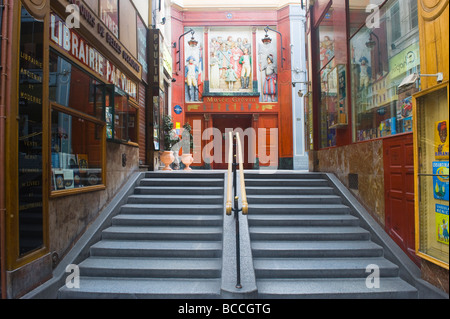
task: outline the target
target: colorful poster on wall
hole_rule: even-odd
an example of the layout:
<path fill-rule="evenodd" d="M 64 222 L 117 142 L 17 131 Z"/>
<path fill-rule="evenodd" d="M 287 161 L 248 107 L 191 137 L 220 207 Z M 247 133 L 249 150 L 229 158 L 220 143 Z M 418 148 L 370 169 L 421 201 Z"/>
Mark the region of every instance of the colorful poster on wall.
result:
<path fill-rule="evenodd" d="M 435 122 L 435 159 L 440 160 L 449 159 L 449 148 L 448 125 L 448 120 L 445 120 L 441 121 Z"/>
<path fill-rule="evenodd" d="M 437 241 L 445 244 L 449 245 L 449 206 L 437 204 L 435 206 L 436 225 L 437 229 Z"/>
<path fill-rule="evenodd" d="M 433 164 L 433 186 L 434 198 L 436 199 L 449 201 L 449 161 L 434 161 Z"/>

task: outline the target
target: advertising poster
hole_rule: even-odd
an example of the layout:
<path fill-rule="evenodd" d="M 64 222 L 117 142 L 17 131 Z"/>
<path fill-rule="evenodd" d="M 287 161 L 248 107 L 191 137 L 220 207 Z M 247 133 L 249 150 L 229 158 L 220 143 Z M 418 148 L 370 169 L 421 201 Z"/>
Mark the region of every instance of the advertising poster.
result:
<path fill-rule="evenodd" d="M 436 218 L 437 236 L 437 241 L 448 245 L 449 243 L 449 234 L 448 230 L 449 224 L 449 206 L 442 205 L 438 204 L 436 204 L 435 213 Z"/>
<path fill-rule="evenodd" d="M 448 120 L 445 120 L 441 121 L 435 122 L 435 158 L 436 160 L 440 160 L 449 159 L 449 148 L 448 125 Z"/>
<path fill-rule="evenodd" d="M 449 201 L 449 161 L 436 161 L 432 163 L 433 167 L 433 186 L 434 198 L 441 200 Z"/>

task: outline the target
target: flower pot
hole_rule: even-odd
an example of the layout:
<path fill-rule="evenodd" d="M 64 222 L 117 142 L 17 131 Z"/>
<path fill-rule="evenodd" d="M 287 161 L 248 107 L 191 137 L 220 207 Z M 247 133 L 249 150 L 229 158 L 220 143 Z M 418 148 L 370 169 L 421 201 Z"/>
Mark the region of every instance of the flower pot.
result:
<path fill-rule="evenodd" d="M 164 151 L 163 153 L 162 151 L 160 158 L 163 163 L 165 166 L 163 169 L 163 171 L 172 171 L 172 169 L 170 167 L 175 158 L 173 152 L 174 151 Z"/>
<path fill-rule="evenodd" d="M 190 167 L 190 166 L 193 162 L 193 158 L 192 154 L 182 154 L 182 158 L 181 159 L 183 164 L 186 166 L 184 170 L 188 171 L 193 170 Z"/>

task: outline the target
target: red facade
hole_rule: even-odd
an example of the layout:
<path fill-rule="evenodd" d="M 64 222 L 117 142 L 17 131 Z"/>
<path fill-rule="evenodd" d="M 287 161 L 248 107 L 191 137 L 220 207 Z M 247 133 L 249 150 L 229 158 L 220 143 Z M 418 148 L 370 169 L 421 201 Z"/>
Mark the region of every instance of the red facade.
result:
<path fill-rule="evenodd" d="M 208 128 L 218 128 L 223 135 L 225 128 L 234 129 L 240 127 L 243 131 L 252 127 L 256 133 L 256 144 L 262 147 L 256 147 L 256 154 L 246 146 L 245 152 L 258 158 L 255 163 L 246 163 L 247 168 L 266 165 L 258 159 L 276 151 L 277 167 L 282 168 L 292 168 L 293 147 L 292 114 L 292 92 L 290 62 L 290 26 L 288 8 L 278 10 L 244 11 L 182 11 L 172 8 L 172 51 L 174 71 L 173 77 L 176 81 L 172 83 L 171 114 L 174 120 L 175 127 L 181 127 L 187 122 L 198 131 L 198 123 L 201 123 L 201 134 Z M 239 43 L 241 33 L 243 38 L 248 39 L 250 58 L 252 62 L 250 76 L 247 84 L 243 76 L 242 64 L 229 67 L 242 76 L 234 82 L 228 82 L 226 66 L 220 70 L 221 88 L 213 90 L 214 70 L 209 67 L 217 56 L 213 43 L 224 34 L 223 46 L 225 47 L 225 39 Z M 264 29 L 267 25 L 281 34 L 268 30 L 267 35 L 273 39 L 273 55 L 276 68 L 276 82 L 270 82 L 271 86 L 276 83 L 276 97 L 264 94 L 264 80 L 262 70 L 268 55 L 262 54 L 261 50 L 265 48 L 261 40 L 264 38 Z M 187 81 L 187 68 L 189 55 L 187 42 L 193 35 L 200 44 L 200 58 L 195 57 L 196 66 L 202 66 L 201 75 L 197 79 L 199 99 L 194 101 L 190 100 L 190 90 Z M 206 155 L 197 157 L 197 162 L 192 166 L 198 166 L 219 169 L 225 166 L 219 161 L 204 160 L 210 154 L 207 150 Z M 259 128 L 276 129 L 278 133 L 275 141 L 267 136 L 266 141 L 261 141 L 262 135 L 258 135 Z M 201 143 L 203 149 L 213 138 L 205 135 Z M 192 28 L 196 31 L 194 35 L 188 34 L 181 36 Z M 230 45 L 228 49 L 230 53 L 236 46 Z M 233 64 L 233 60 L 227 58 L 228 64 Z M 240 57 L 245 54 L 241 49 Z M 218 50 L 220 59 L 219 45 Z"/>

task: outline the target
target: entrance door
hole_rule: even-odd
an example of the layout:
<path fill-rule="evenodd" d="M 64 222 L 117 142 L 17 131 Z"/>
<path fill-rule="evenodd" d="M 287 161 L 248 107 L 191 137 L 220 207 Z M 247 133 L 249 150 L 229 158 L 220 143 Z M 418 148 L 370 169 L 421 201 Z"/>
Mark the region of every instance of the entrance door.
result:
<path fill-rule="evenodd" d="M 233 130 L 240 127 L 244 132 L 247 128 L 252 127 L 252 119 L 251 115 L 214 115 L 213 118 L 213 126 L 218 129 L 219 129 L 223 137 L 226 131 Z M 248 162 L 248 148 L 249 142 L 248 137 L 241 136 L 241 142 L 243 150 L 244 164 L 244 169 L 251 169 L 253 164 Z M 228 164 L 226 160 L 226 147 L 227 145 L 225 137 L 222 144 L 222 159 L 221 163 L 213 163 L 212 166 L 215 169 L 228 169 Z"/>
<path fill-rule="evenodd" d="M 384 162 L 385 190 L 385 229 L 390 236 L 408 255 L 415 263 L 419 265 L 419 260 L 415 253 L 415 237 L 414 214 L 414 173 L 413 138 L 412 134 L 390 138 L 383 140 Z"/>

